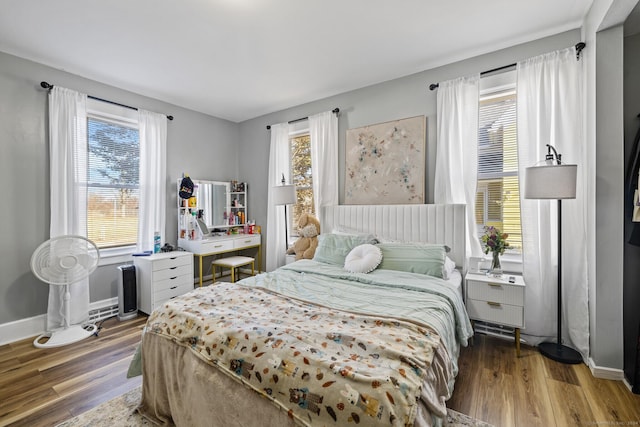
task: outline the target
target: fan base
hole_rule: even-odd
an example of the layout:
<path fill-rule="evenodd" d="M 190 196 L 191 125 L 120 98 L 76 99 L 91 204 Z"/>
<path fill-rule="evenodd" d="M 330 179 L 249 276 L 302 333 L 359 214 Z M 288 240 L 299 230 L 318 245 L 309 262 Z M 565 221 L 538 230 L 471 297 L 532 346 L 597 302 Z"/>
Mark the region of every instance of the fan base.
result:
<path fill-rule="evenodd" d="M 94 334 L 97 329 L 95 325 L 90 324 L 85 326 L 79 325 L 75 325 L 42 334 L 34 340 L 33 345 L 38 348 L 49 348 L 58 347 L 74 343 L 82 340 Z M 45 337 L 49 340 L 44 341 Z"/>

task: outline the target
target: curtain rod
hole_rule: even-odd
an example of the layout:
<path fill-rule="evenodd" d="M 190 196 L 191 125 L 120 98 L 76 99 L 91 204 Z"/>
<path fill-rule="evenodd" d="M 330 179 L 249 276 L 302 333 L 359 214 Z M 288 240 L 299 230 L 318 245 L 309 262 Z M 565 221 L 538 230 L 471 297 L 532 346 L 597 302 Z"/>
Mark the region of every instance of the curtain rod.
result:
<path fill-rule="evenodd" d="M 116 102 L 104 99 L 89 95 L 86 96 L 91 99 L 108 103 L 114 105 L 138 111 L 138 108 L 130 106 Z M 54 85 L 52 85 L 44 81 L 43 80 L 40 84 L 41 87 L 49 90 L 53 89 Z M 166 116 L 168 120 L 172 120 L 175 118 L 171 115 L 166 115 Z"/>
<path fill-rule="evenodd" d="M 289 124 L 309 119 L 307 118 L 309 117 L 303 117 L 301 118 L 296 119 L 286 122 Z M 339 113 L 340 109 L 337 107 L 332 110 L 332 113 L 336 113 L 335 114 Z M 271 125 L 267 125 L 265 129 L 269 130 L 271 129 Z"/>
<path fill-rule="evenodd" d="M 481 72 L 480 75 L 484 75 L 514 67 L 518 64 L 516 63 L 511 64 L 499 67 L 489 70 Z M 581 52 L 586 46 L 585 42 L 580 42 L 575 45 L 576 51 L 576 60 L 579 60 Z M 429 89 L 433 91 L 434 90 L 439 87 L 439 83 L 434 83 L 429 85 Z"/>

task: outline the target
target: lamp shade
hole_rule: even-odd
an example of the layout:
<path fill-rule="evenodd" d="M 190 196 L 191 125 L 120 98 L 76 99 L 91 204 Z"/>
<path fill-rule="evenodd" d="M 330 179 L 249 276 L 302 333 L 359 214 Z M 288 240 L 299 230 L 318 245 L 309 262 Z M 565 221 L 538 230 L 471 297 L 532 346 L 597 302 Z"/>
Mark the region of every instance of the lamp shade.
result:
<path fill-rule="evenodd" d="M 296 189 L 295 185 L 281 185 L 279 186 L 274 186 L 272 189 L 273 201 L 274 205 L 286 205 L 295 204 L 297 201 L 296 193 Z"/>
<path fill-rule="evenodd" d="M 569 165 L 561 164 L 559 165 L 545 165 L 526 168 L 525 173 L 525 186 L 524 199 L 576 199 L 576 187 L 577 165 Z"/>

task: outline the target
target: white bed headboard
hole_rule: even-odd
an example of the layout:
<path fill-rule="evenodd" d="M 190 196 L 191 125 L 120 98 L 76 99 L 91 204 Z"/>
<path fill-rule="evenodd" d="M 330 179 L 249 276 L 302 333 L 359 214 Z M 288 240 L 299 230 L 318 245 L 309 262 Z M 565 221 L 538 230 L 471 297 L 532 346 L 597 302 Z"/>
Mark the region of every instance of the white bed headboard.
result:
<path fill-rule="evenodd" d="M 335 229 L 343 229 L 372 234 L 394 240 L 445 244 L 450 247 L 451 251 L 448 255 L 465 274 L 466 270 L 466 219 L 465 215 L 466 205 L 460 204 L 445 205 L 441 204 L 415 204 L 411 205 L 343 205 L 324 207 L 320 215 L 321 231 L 328 234 Z"/>

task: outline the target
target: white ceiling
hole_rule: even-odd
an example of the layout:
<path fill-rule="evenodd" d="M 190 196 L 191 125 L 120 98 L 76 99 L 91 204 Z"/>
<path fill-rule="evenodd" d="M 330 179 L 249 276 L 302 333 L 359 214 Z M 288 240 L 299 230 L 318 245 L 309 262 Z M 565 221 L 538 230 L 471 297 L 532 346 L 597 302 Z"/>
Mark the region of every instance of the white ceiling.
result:
<path fill-rule="evenodd" d="M 0 50 L 87 78 L 218 117 L 238 122 L 340 93 L 400 77 L 473 56 L 580 27 L 593 0 L 270 0 L 4 0 L 0 17 Z"/>

